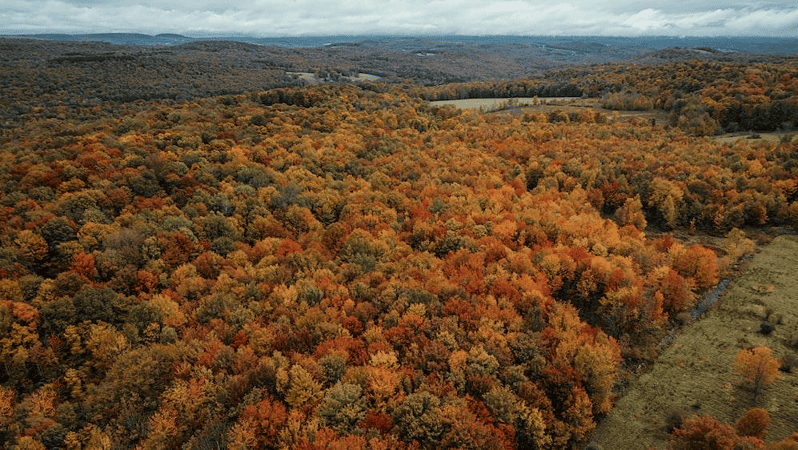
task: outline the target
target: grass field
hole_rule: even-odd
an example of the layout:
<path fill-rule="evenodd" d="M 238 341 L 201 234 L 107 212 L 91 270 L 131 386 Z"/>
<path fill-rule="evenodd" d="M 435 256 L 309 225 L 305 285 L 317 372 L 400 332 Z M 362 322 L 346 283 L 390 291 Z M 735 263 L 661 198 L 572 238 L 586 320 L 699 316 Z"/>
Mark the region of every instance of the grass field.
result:
<path fill-rule="evenodd" d="M 798 333 L 798 236 L 785 235 L 776 238 L 758 252 L 723 295 L 717 306 L 703 318 L 685 327 L 671 344 L 650 368 L 641 370 L 641 374 L 625 391 L 610 414 L 599 426 L 593 441 L 596 448 L 607 450 L 662 449 L 667 447 L 666 417 L 669 411 L 680 409 L 690 414 L 710 414 L 725 423 L 733 423 L 752 405 L 753 392 L 739 385 L 732 365 L 736 355 L 743 347 L 762 345 L 770 347 L 777 358 L 790 354 L 798 356 L 798 350 L 790 348 L 789 343 Z M 782 379 L 765 388 L 757 400 L 756 406 L 767 409 L 772 416 L 767 442 L 780 440 L 798 429 L 798 371 L 798 367 L 791 373 L 782 373 Z M 782 320 L 770 336 L 759 334 L 759 325 L 770 308 L 772 321 Z"/>
<path fill-rule="evenodd" d="M 520 107 L 526 108 L 534 106 L 542 106 L 549 105 L 562 107 L 565 106 L 592 106 L 595 104 L 594 99 L 584 99 L 581 97 L 541 97 L 537 98 L 531 97 L 519 97 L 511 99 L 501 98 L 480 98 L 449 100 L 430 101 L 430 105 L 437 106 L 451 105 L 457 108 L 464 109 L 477 109 L 482 108 L 486 110 L 494 109 L 507 104 L 510 99 Z"/>
<path fill-rule="evenodd" d="M 725 134 L 714 137 L 715 140 L 719 142 L 736 142 L 741 140 L 751 142 L 760 142 L 762 141 L 778 143 L 783 142 L 791 142 L 794 138 L 794 133 L 782 132 L 773 132 L 771 133 L 737 133 Z"/>
<path fill-rule="evenodd" d="M 481 109 L 487 112 L 493 111 L 500 114 L 510 114 L 537 113 L 548 114 L 561 111 L 568 113 L 578 113 L 588 109 L 594 109 L 600 111 L 610 120 L 634 118 L 647 121 L 654 119 L 660 124 L 667 124 L 669 117 L 668 113 L 661 110 L 637 111 L 614 111 L 600 107 L 603 100 L 596 98 L 572 97 L 531 98 L 523 97 L 510 99 L 500 98 L 490 98 L 434 101 L 429 103 L 436 106 L 450 105 L 463 109 Z M 508 100 L 512 100 L 513 104 L 508 106 Z"/>

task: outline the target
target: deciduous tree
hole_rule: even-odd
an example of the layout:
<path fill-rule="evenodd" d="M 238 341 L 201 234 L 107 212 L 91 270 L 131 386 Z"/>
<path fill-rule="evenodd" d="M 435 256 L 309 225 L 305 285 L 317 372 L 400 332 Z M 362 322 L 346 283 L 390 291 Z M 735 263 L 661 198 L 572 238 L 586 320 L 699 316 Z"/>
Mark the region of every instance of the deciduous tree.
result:
<path fill-rule="evenodd" d="M 671 434 L 670 447 L 673 450 L 704 450 L 708 449 L 721 450 L 734 450 L 736 441 L 738 440 L 737 434 L 731 426 L 719 423 L 716 419 L 710 416 L 699 416 L 684 421 L 681 427 L 674 429 Z"/>
<path fill-rule="evenodd" d="M 744 349 L 739 352 L 735 358 L 734 365 L 735 370 L 753 390 L 753 401 L 755 402 L 762 389 L 780 378 L 779 367 L 780 365 L 778 359 L 773 357 L 771 349 L 763 346 L 759 346 L 749 350 Z"/>

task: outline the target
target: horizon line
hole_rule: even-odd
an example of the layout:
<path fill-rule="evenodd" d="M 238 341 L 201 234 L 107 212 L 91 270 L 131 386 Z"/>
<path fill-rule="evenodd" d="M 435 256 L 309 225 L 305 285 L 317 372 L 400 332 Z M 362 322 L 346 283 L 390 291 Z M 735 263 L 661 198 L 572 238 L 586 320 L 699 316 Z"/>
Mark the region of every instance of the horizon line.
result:
<path fill-rule="evenodd" d="M 684 35 L 650 35 L 646 34 L 636 35 L 571 34 L 464 34 L 460 33 L 446 34 L 419 33 L 415 34 L 384 34 L 372 33 L 354 34 L 350 33 L 334 34 L 308 34 L 286 35 L 262 35 L 239 33 L 187 34 L 172 32 L 165 32 L 154 34 L 139 32 L 62 32 L 55 31 L 51 32 L 25 33 L 10 33 L 0 32 L 0 38 L 13 37 L 25 37 L 53 35 L 58 36 L 71 36 L 75 37 L 84 36 L 119 35 L 137 35 L 151 37 L 172 36 L 196 39 L 206 39 L 232 37 L 262 39 L 318 38 L 331 37 L 384 37 L 398 38 L 421 37 L 587 37 L 610 38 L 664 38 L 677 39 L 700 38 L 798 38 L 798 34 L 793 35 L 785 32 L 780 32 L 772 35 L 754 34 Z"/>

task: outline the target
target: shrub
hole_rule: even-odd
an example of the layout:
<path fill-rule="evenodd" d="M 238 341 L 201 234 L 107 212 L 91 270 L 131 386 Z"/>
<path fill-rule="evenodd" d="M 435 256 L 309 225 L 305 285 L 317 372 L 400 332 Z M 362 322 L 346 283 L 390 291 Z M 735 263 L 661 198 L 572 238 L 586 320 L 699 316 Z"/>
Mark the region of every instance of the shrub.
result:
<path fill-rule="evenodd" d="M 764 439 L 767 434 L 767 430 L 770 420 L 769 414 L 767 410 L 760 408 L 751 408 L 735 423 L 734 427 L 739 436 L 749 436 Z"/>
<path fill-rule="evenodd" d="M 793 369 L 798 363 L 798 359 L 795 355 L 789 354 L 780 359 L 780 365 L 779 370 L 787 373 L 791 373 Z"/>
<path fill-rule="evenodd" d="M 667 413 L 665 421 L 666 431 L 669 433 L 673 432 L 673 430 L 679 428 L 683 425 L 686 415 L 684 410 L 680 409 L 672 409 Z"/>
<path fill-rule="evenodd" d="M 673 430 L 671 434 L 671 448 L 675 450 L 704 450 L 708 449 L 725 450 L 733 450 L 738 436 L 734 429 L 731 426 L 719 423 L 716 419 L 710 416 L 701 416 L 685 420 L 682 426 Z"/>
<path fill-rule="evenodd" d="M 798 450 L 798 432 L 794 432 L 792 435 L 782 440 L 771 444 L 767 446 L 768 450 Z"/>
<path fill-rule="evenodd" d="M 684 326 L 690 322 L 692 318 L 690 314 L 686 312 L 681 312 L 674 317 L 676 321 L 680 326 Z"/>

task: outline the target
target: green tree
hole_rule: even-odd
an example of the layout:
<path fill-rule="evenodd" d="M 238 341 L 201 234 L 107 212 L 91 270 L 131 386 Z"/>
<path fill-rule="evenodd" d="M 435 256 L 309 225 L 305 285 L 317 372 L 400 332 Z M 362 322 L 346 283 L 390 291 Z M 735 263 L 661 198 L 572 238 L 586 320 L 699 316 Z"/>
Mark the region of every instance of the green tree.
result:
<path fill-rule="evenodd" d="M 402 438 L 407 441 L 416 441 L 425 449 L 435 448 L 440 443 L 440 439 L 444 430 L 444 426 L 441 415 L 440 399 L 429 392 L 419 392 L 408 395 L 405 399 L 393 412 L 394 420 Z"/>
<path fill-rule="evenodd" d="M 338 383 L 331 388 L 328 389 L 318 409 L 318 415 L 324 425 L 331 427 L 335 432 L 342 435 L 355 433 L 357 423 L 364 418 L 367 406 L 366 398 L 362 397 L 362 389 L 360 385 L 352 383 Z"/>

